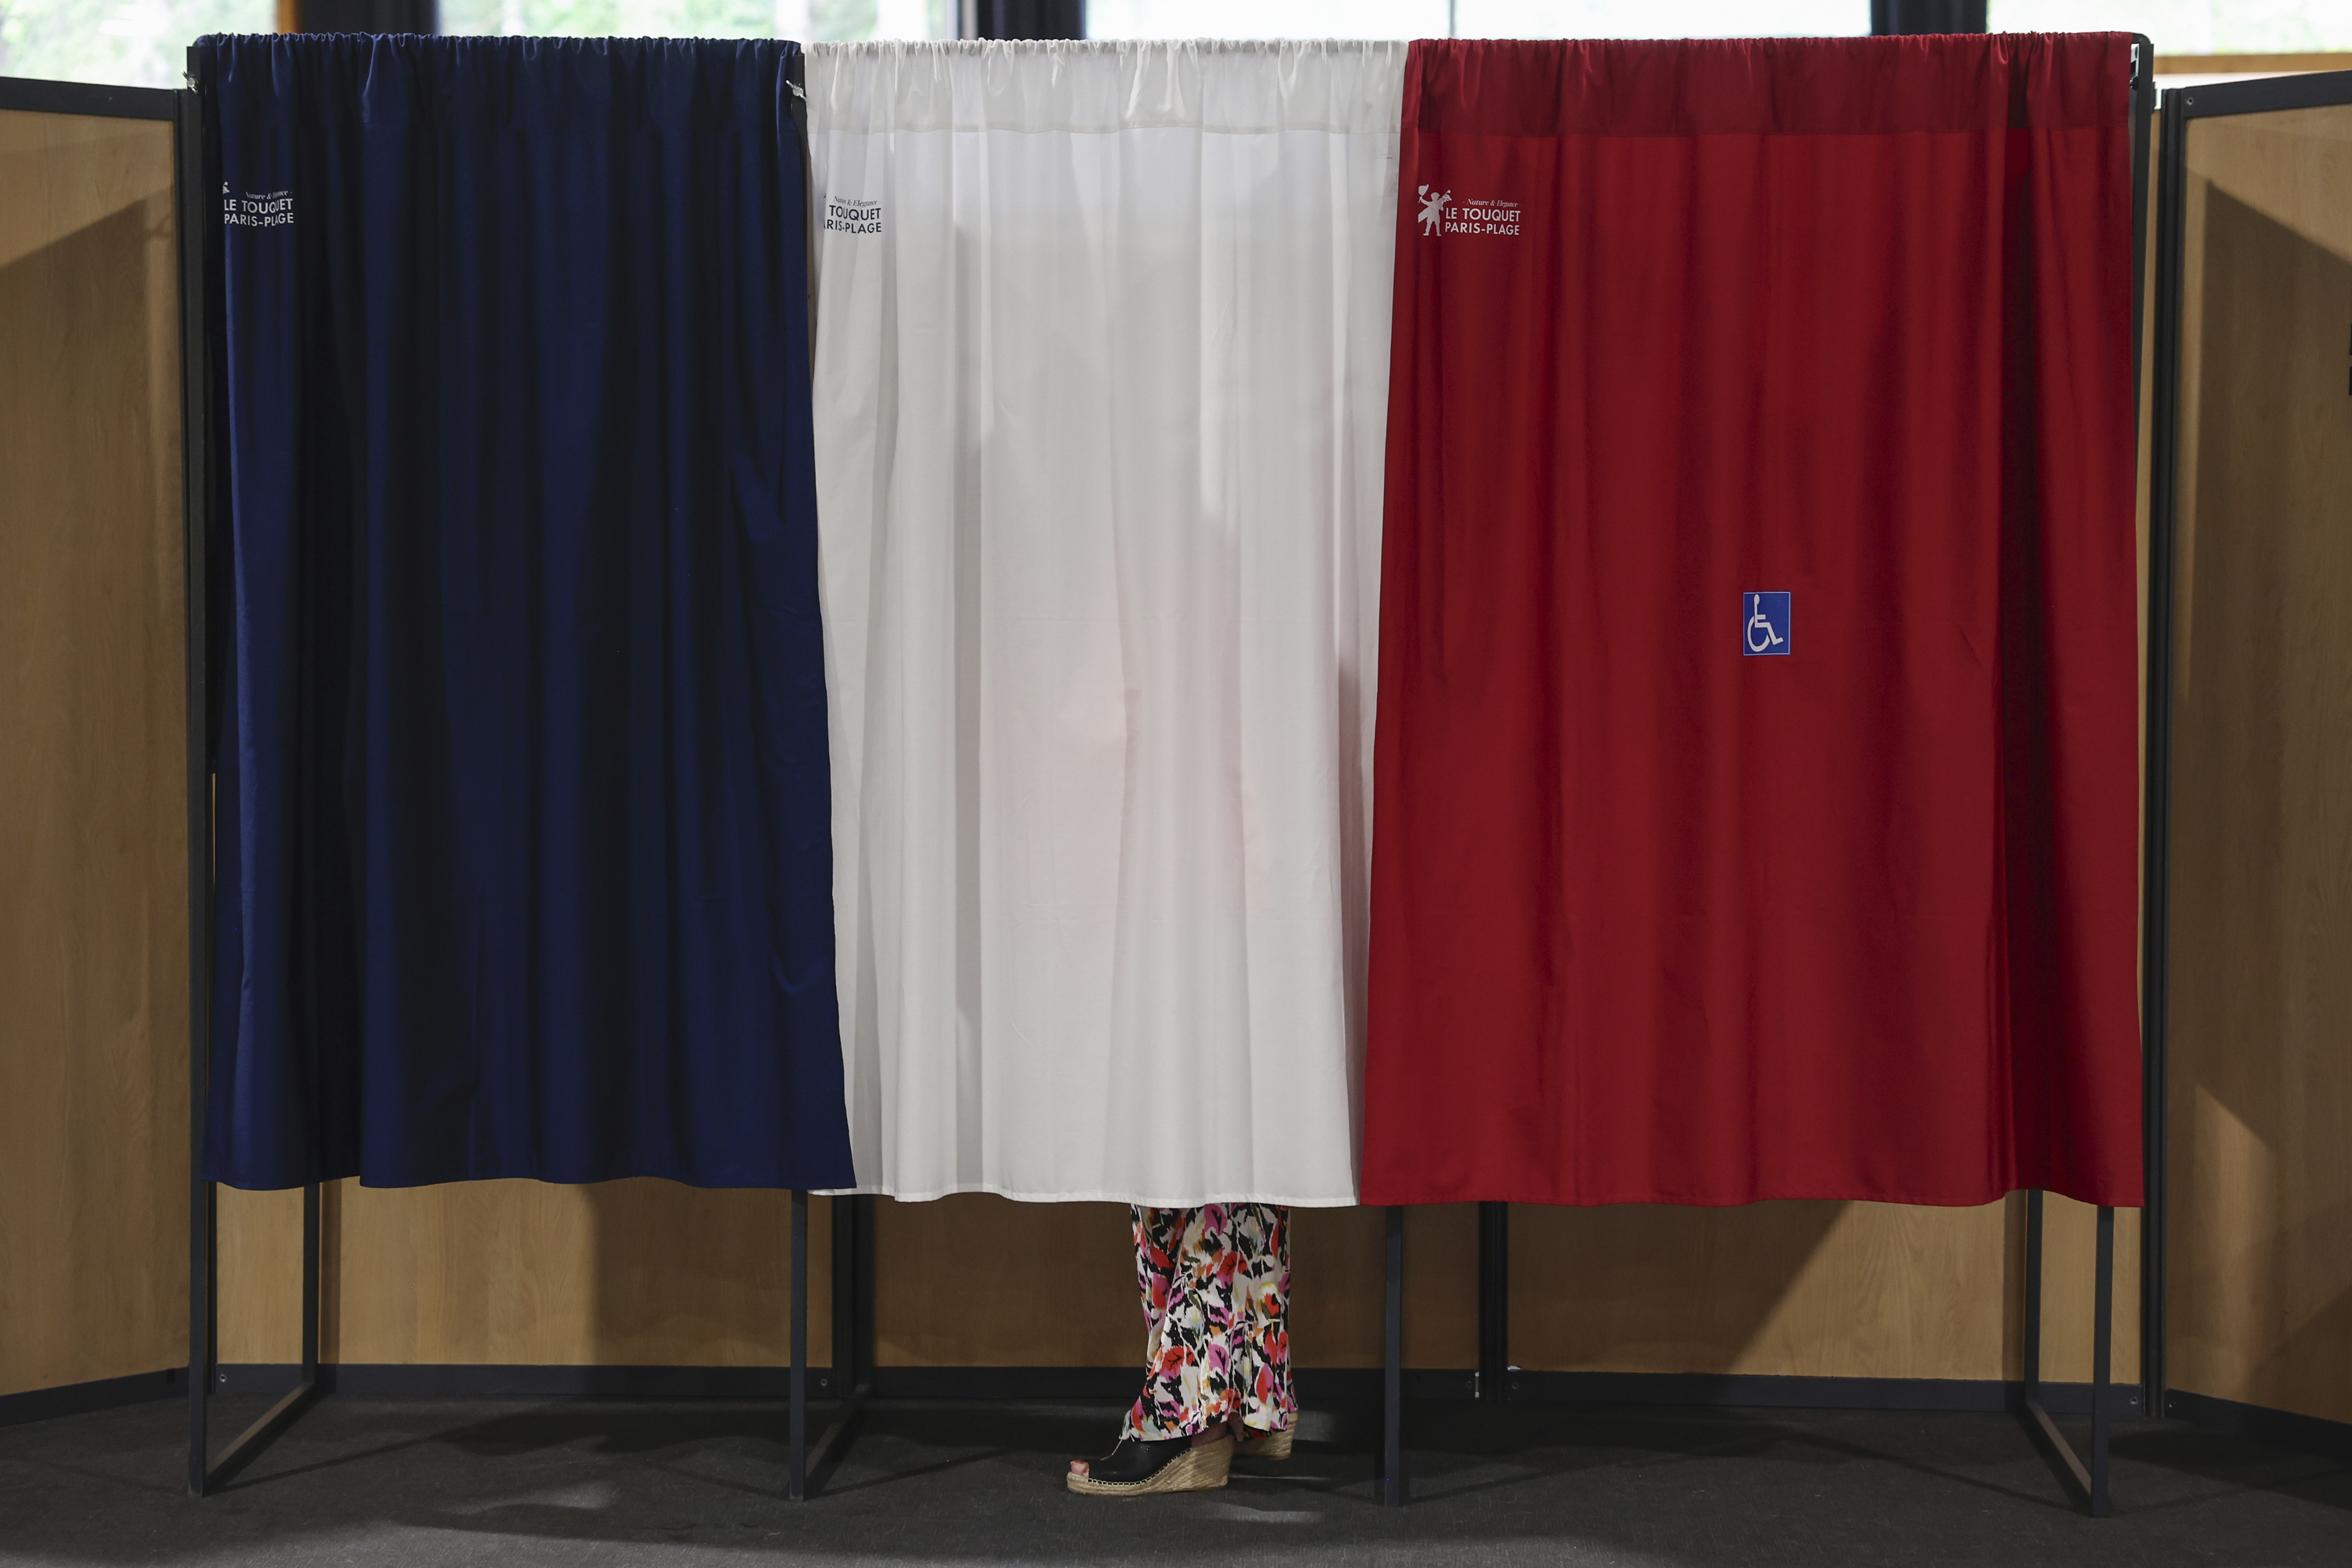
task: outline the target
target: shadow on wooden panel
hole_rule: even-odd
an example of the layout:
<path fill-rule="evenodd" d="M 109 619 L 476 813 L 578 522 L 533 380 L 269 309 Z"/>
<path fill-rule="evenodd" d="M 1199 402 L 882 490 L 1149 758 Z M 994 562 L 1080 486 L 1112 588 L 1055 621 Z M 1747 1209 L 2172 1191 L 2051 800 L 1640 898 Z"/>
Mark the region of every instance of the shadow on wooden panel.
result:
<path fill-rule="evenodd" d="M 1511 1212 L 1511 1361 L 1532 1369 L 1592 1371 L 1774 1372 L 1795 1370 L 1780 1355 L 1758 1364 L 1749 1354 L 1848 1206 L 1833 1203 L 1767 1203 L 1733 1210 L 1637 1205 L 1587 1208 L 1515 1205 Z"/>
<path fill-rule="evenodd" d="M 2021 1375 L 2023 1197 L 1972 1208 L 1789 1200 L 1725 1209 L 1633 1206 L 1585 1209 L 1515 1206 L 1512 1214 L 1511 1361 L 1528 1369 L 1997 1380 Z M 2088 1380 L 2092 1336 L 2094 1209 L 2053 1197 L 2045 1213 L 2044 1375 L 2058 1381 Z M 2137 1375 L 2137 1210 L 2118 1213 L 2114 1375 L 2124 1382 Z"/>
<path fill-rule="evenodd" d="M 700 1189 L 640 1177 L 576 1188 L 589 1213 L 593 1251 L 593 1310 L 589 1329 L 593 1360 L 628 1364 L 788 1365 L 790 1357 L 791 1195 L 782 1190 Z M 808 1365 L 831 1364 L 830 1205 L 820 1197 L 808 1201 L 810 1269 Z"/>
<path fill-rule="evenodd" d="M 2172 1198 L 2169 1296 L 2172 1382 L 2187 1391 L 2339 1421 L 2352 1420 L 2352 109 L 2195 122 L 2190 239 L 2175 730 L 2170 984 Z"/>
<path fill-rule="evenodd" d="M 1294 1283 L 1292 1335 L 1297 1364 L 1303 1367 L 1376 1367 L 1383 1364 L 1385 1211 L 1378 1207 L 1294 1209 Z M 1408 1207 L 1405 1236 L 1405 1364 L 1408 1367 L 1465 1369 L 1476 1365 L 1478 1248 L 1475 1204 Z"/>
<path fill-rule="evenodd" d="M 1863 1204 L 1761 1205 L 1737 1210 L 1514 1208 L 1513 1361 L 1534 1369 L 1998 1378 L 2019 1373 L 2022 1201 L 1980 1209 L 1927 1209 Z M 579 1189 L 509 1182 L 383 1193 L 336 1183 L 327 1194 L 325 1354 L 331 1362 L 782 1365 L 788 1350 L 787 1194 L 712 1194 L 644 1181 Z M 1139 1362 L 1142 1338 L 1126 1208 L 1111 1204 L 1043 1205 L 971 1195 L 924 1204 L 878 1203 L 877 1334 L 883 1365 L 1123 1367 Z M 1292 1344 L 1300 1367 L 1369 1367 L 1380 1364 L 1382 1215 L 1376 1209 L 1295 1209 Z M 223 1194 L 224 1360 L 286 1362 L 298 1343 L 299 1194 Z M 1476 1362 L 1475 1208 L 1450 1206 L 1408 1210 L 1407 1362 L 1415 1367 L 1467 1368 Z M 2051 1200 L 2044 1361 L 2053 1380 L 2088 1377 L 2091 1210 Z M 2119 1216 L 2116 1376 L 2137 1375 L 2136 1213 Z M 829 1362 L 829 1205 L 812 1201 L 812 1364 Z"/>
<path fill-rule="evenodd" d="M 2052 1194 L 2045 1204 L 2042 1360 L 2045 1378 L 2057 1382 L 2088 1382 L 2092 1368 L 2095 1265 L 2095 1207 Z M 2132 1383 L 2140 1376 L 2139 1343 L 2140 1210 L 2118 1209 L 2116 1216 L 2112 1376 L 2116 1383 Z M 2012 1194 L 2003 1211 L 2009 1227 L 2006 1275 L 1990 1281 L 1954 1280 L 1951 1289 L 1999 1291 L 2007 1313 L 2001 1371 L 1984 1375 L 2013 1379 L 2021 1375 L 2021 1315 L 2024 1271 L 2022 1194 Z"/>
<path fill-rule="evenodd" d="M 0 110 L 0 1395 L 142 1373 L 184 1363 L 187 925 L 177 286 L 169 124 Z"/>
<path fill-rule="evenodd" d="M 779 1191 L 695 1189 L 649 1177 L 579 1186 L 503 1180 L 404 1189 L 367 1189 L 350 1180 L 329 1184 L 322 1195 L 320 1354 L 326 1362 L 426 1364 L 786 1366 L 790 1349 L 790 1194 Z M 299 1194 L 221 1191 L 222 1361 L 289 1363 L 299 1351 Z M 830 1218 L 824 1199 L 811 1200 L 810 1365 L 830 1364 Z"/>

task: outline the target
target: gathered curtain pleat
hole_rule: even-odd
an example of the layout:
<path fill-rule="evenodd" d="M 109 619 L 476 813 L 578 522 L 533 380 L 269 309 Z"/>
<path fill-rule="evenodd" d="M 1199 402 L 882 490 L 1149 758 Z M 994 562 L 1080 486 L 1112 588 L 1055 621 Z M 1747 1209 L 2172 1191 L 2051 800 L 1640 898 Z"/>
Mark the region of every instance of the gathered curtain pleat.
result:
<path fill-rule="evenodd" d="M 1415 43 L 1405 82 L 1382 612 L 1364 1193 L 1367 1202 L 1735 1203 L 1782 1197 L 1980 1205 L 2021 1186 L 2126 1206 L 2141 1197 L 2130 37 L 2085 35 L 1670 43 Z"/>
<path fill-rule="evenodd" d="M 816 424 L 835 806 L 835 907 L 851 1127 L 860 1189 L 913 1198 L 977 1189 L 1025 1197 L 1346 1204 L 1355 1199 L 1381 465 L 1402 44 L 817 45 L 809 68 L 818 289 Z"/>
<path fill-rule="evenodd" d="M 802 155 L 789 111 L 791 43 L 315 37 L 206 39 L 202 71 L 218 114 L 226 476 L 215 623 L 224 658 L 218 747 L 216 952 L 205 1175 L 261 1188 L 352 1176 L 383 1186 L 513 1176 L 575 1183 L 641 1175 L 718 1186 L 834 1186 L 851 1180 L 835 1002 L 827 761 L 811 444 Z"/>
<path fill-rule="evenodd" d="M 2127 38 L 2118 35 L 1693 43 L 866 44 L 809 50 L 805 190 L 787 44 L 324 37 L 208 39 L 203 66 L 218 107 L 226 464 L 215 987 L 206 1174 L 239 1186 L 660 1175 L 705 1185 L 1141 1203 L 1984 1201 L 2018 1186 L 2137 1202 L 2137 703 Z"/>

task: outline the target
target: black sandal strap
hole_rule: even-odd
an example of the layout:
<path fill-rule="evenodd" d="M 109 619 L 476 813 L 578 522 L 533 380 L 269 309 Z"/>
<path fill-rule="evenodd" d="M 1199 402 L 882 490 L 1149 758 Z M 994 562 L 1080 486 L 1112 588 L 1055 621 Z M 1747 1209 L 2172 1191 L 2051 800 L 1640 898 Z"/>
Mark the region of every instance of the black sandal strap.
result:
<path fill-rule="evenodd" d="M 1110 1483 L 1132 1483 L 1149 1479 L 1192 1447 L 1193 1440 L 1189 1435 L 1167 1439 L 1150 1440 L 1122 1437 L 1109 1455 L 1088 1463 L 1091 1479 Z"/>

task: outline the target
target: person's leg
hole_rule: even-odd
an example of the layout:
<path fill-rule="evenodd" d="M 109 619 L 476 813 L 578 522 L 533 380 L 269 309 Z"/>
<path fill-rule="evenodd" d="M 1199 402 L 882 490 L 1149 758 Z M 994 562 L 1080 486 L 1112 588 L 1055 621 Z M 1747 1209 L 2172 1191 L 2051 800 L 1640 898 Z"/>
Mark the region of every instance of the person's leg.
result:
<path fill-rule="evenodd" d="M 1131 1205 L 1137 1274 L 1147 1332 L 1145 1356 L 1146 1383 L 1135 1408 L 1131 1409 L 1121 1431 L 1122 1437 L 1137 1436 L 1139 1410 L 1162 1403 L 1157 1375 L 1164 1355 L 1168 1312 L 1178 1293 L 1176 1260 L 1183 1236 L 1193 1217 L 1193 1211 L 1182 1207 L 1159 1208 Z M 1181 1388 L 1167 1392 L 1181 1400 Z"/>
<path fill-rule="evenodd" d="M 1234 1246 L 1234 1206 L 1208 1205 L 1192 1208 L 1137 1209 L 1138 1270 L 1146 1292 L 1147 1367 L 1143 1389 L 1129 1411 L 1121 1436 L 1148 1442 L 1209 1433 L 1223 1427 L 1239 1408 L 1240 1392 L 1234 1376 L 1233 1353 L 1235 1321 L 1235 1277 L 1241 1258 Z"/>
<path fill-rule="evenodd" d="M 1237 1321 L 1234 1335 L 1234 1382 L 1242 1396 L 1238 1412 L 1245 1438 L 1288 1430 L 1296 1419 L 1296 1400 L 1288 1358 L 1287 1304 L 1290 1280 L 1288 1208 L 1282 1206 L 1251 1204 L 1234 1206 L 1233 1222 Z"/>
<path fill-rule="evenodd" d="M 1147 1326 L 1147 1366 L 1143 1389 L 1123 1421 L 1118 1444 L 1104 1459 L 1072 1461 L 1068 1481 L 1071 1490 L 1106 1494 L 1183 1490 L 1223 1485 L 1233 1447 L 1229 1429 L 1241 1406 L 1241 1390 L 1234 1379 L 1233 1343 L 1236 1326 L 1234 1287 L 1239 1258 L 1233 1245 L 1230 1206 L 1214 1205 L 1195 1208 L 1133 1208 L 1138 1274 Z"/>

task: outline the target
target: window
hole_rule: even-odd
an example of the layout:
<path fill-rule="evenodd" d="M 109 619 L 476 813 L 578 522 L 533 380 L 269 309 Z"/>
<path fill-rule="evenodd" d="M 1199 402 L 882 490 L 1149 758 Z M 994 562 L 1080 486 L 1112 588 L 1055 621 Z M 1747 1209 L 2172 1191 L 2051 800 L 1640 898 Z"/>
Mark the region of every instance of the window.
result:
<path fill-rule="evenodd" d="M 1088 0 L 1087 36 L 1099 38 L 1219 37 L 1650 37 L 1859 35 L 1869 31 L 1870 0 Z"/>
<path fill-rule="evenodd" d="M 2352 5 L 2344 0 L 1989 0 L 1989 25 L 1996 31 L 2076 31 L 2108 30 L 2142 33 L 2153 42 L 2159 57 L 2240 54 L 2273 55 L 2323 51 L 2352 51 Z"/>
<path fill-rule="evenodd" d="M 182 85 L 188 45 L 205 34 L 273 32 L 277 24 L 277 0 L 0 0 L 0 76 L 164 88 Z"/>
<path fill-rule="evenodd" d="M 440 0 L 441 30 L 446 34 L 607 37 L 790 37 L 803 40 L 846 40 L 954 37 L 960 8 L 955 0 Z"/>
<path fill-rule="evenodd" d="M 1638 38 L 1857 36 L 1870 32 L 1869 0 L 1456 0 L 1454 36 L 1465 37 L 1532 37 Z"/>
<path fill-rule="evenodd" d="M 1093 38 L 1298 38 L 1339 37 L 1407 38 L 1445 36 L 1447 0 L 1087 0 L 1087 32 Z"/>
<path fill-rule="evenodd" d="M 1856 35 L 1868 31 L 1870 0 L 1088 0 L 1087 31 L 1091 37 L 1642 37 Z M 441 31 L 452 34 L 587 36 L 777 37 L 830 40 L 955 37 L 961 0 L 440 0 Z M 2168 73 L 2297 69 L 2281 56 L 2315 54 L 2307 69 L 2349 63 L 2323 57 L 2330 51 L 2352 52 L 2352 0 L 1988 0 L 1993 31 L 2132 30 L 2150 36 Z M 205 33 L 274 31 L 278 0 L 0 0 L 0 75 L 162 87 L 180 82 L 187 44 Z M 2263 57 L 2235 67 L 2225 56 Z"/>

